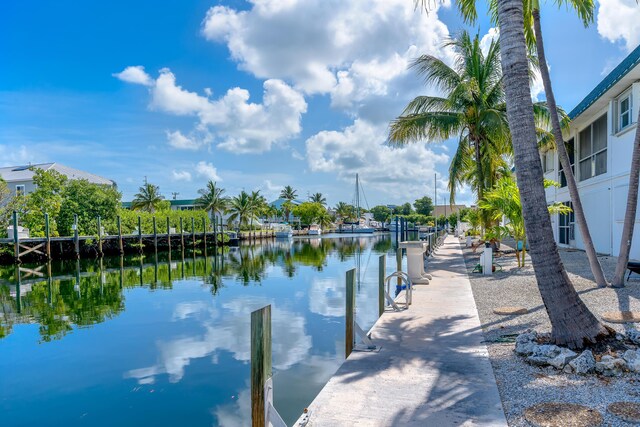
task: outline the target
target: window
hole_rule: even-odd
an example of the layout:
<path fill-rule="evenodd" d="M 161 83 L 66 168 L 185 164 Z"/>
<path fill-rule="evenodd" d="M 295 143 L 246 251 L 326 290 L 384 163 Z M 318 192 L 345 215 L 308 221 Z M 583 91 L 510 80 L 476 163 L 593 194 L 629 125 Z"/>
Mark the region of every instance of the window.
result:
<path fill-rule="evenodd" d="M 575 173 L 575 147 L 574 140 L 573 138 L 565 142 L 565 146 L 569 159 L 571 167 L 572 172 Z M 559 166 L 559 179 L 561 187 L 567 187 L 567 182 L 565 174 L 563 172 L 561 163 Z"/>
<path fill-rule="evenodd" d="M 16 185 L 16 195 L 24 195 L 25 193 L 25 185 Z"/>
<path fill-rule="evenodd" d="M 574 235 L 575 229 L 574 225 L 575 223 L 575 216 L 573 210 L 567 214 L 559 214 L 558 237 L 558 243 L 563 244 L 569 245 L 571 241 L 576 240 Z M 572 209 L 572 202 L 564 202 L 563 204 L 568 207 Z"/>
<path fill-rule="evenodd" d="M 541 154 L 541 158 L 543 170 L 544 173 L 546 173 L 554 170 L 554 155 L 553 151 L 547 151 Z"/>
<path fill-rule="evenodd" d="M 607 115 L 605 114 L 579 133 L 579 180 L 582 181 L 598 175 L 606 173 L 607 169 Z"/>
<path fill-rule="evenodd" d="M 629 90 L 618 98 L 617 98 L 615 107 L 616 109 L 617 118 L 616 131 L 619 132 L 626 128 L 632 124 L 632 100 L 631 91 Z"/>

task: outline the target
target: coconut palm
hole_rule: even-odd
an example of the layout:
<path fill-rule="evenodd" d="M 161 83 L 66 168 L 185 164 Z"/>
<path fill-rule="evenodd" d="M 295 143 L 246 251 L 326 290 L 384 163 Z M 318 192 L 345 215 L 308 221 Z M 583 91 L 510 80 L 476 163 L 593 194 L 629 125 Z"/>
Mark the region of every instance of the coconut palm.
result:
<path fill-rule="evenodd" d="M 326 198 L 321 194 L 323 193 L 316 193 L 309 197 L 309 201 L 322 204 L 323 206 L 326 205 Z"/>
<path fill-rule="evenodd" d="M 280 198 L 286 199 L 290 201 L 296 199 L 297 195 L 297 191 L 290 186 L 288 185 L 283 188 L 280 194 Z"/>
<path fill-rule="evenodd" d="M 324 230 L 332 226 L 332 219 L 330 214 L 329 213 L 325 211 L 316 218 L 316 221 L 319 226 Z"/>
<path fill-rule="evenodd" d="M 150 183 L 146 183 L 140 187 L 137 194 L 136 193 L 131 205 L 132 209 L 137 210 L 141 210 L 153 213 L 164 199 L 160 192 L 159 186 Z"/>
<path fill-rule="evenodd" d="M 231 223 L 237 222 L 239 227 L 247 224 L 252 217 L 252 205 L 251 196 L 243 190 L 238 196 L 234 196 L 229 200 L 228 211 L 230 215 L 227 222 Z"/>
<path fill-rule="evenodd" d="M 563 266 L 554 240 L 550 217 L 546 209 L 546 201 L 542 168 L 539 156 L 531 95 L 529 84 L 529 66 L 524 31 L 523 4 L 522 0 L 499 0 L 497 7 L 499 21 L 502 65 L 507 112 L 512 139 L 518 188 L 522 197 L 523 214 L 527 238 L 530 243 L 530 254 L 539 289 L 552 326 L 552 340 L 558 344 L 565 344 L 571 347 L 580 348 L 608 332 L 582 301 L 573 287 Z"/>
<path fill-rule="evenodd" d="M 340 219 L 340 223 L 344 223 L 345 220 L 349 220 L 355 218 L 355 211 L 353 206 L 348 204 L 344 202 L 339 202 L 334 209 L 336 214 Z"/>
<path fill-rule="evenodd" d="M 222 216 L 226 211 L 228 200 L 224 195 L 225 191 L 223 188 L 217 186 L 216 182 L 209 180 L 206 187 L 207 188 L 198 190 L 200 197 L 196 200 L 196 204 L 200 206 L 205 210 L 215 217 L 216 213 L 220 218 L 220 222 L 222 225 Z"/>
<path fill-rule="evenodd" d="M 264 207 L 267 205 L 266 200 L 260 193 L 260 189 L 256 191 L 253 191 L 249 197 L 249 201 L 250 205 L 249 209 L 250 223 L 251 229 L 253 229 L 253 222 L 254 218 L 256 218 L 259 213 L 263 211 Z"/>

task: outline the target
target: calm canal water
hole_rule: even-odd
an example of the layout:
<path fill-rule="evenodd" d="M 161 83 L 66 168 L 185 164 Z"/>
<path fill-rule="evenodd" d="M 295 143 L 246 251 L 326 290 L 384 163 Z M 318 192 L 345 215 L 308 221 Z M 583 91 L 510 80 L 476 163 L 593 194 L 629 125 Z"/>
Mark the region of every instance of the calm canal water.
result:
<path fill-rule="evenodd" d="M 23 265 L 19 286 L 15 267 L 0 267 L 0 409 L 4 426 L 62 425 L 188 425 L 250 426 L 250 312 L 271 303 L 272 307 L 274 404 L 290 426 L 335 372 L 344 359 L 345 271 L 358 266 L 357 320 L 366 330 L 377 320 L 378 256 L 386 253 L 388 272 L 395 269 L 395 254 L 391 235 L 347 237 L 343 235 L 267 242 L 227 250 L 220 256 L 165 254 L 140 258 L 108 258 L 100 261 L 53 262 L 49 280 L 47 266 Z"/>

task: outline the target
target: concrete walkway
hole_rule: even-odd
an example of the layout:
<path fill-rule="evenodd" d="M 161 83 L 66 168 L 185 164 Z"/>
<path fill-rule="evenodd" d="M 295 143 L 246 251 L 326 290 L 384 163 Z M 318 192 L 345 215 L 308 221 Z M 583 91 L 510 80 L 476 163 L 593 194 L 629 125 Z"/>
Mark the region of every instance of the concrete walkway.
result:
<path fill-rule="evenodd" d="M 320 427 L 355 426 L 419 426 L 423 427 L 474 426 L 507 426 L 486 346 L 482 343 L 483 337 L 477 312 L 458 239 L 449 236 L 429 264 L 429 272 L 434 276 L 430 285 L 419 285 L 414 288 L 413 303 L 409 310 L 400 312 L 387 311 L 372 328 L 372 340 L 383 348 L 377 353 L 354 352 L 339 369 L 309 407 L 309 426 Z"/>

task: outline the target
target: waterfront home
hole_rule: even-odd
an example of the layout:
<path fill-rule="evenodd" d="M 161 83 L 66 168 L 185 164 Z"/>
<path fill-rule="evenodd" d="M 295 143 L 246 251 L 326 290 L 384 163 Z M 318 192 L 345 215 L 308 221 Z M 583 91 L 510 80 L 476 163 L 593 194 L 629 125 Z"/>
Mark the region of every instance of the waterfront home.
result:
<path fill-rule="evenodd" d="M 577 183 L 589 227 L 597 253 L 618 256 L 626 207 L 633 142 L 637 125 L 638 110 L 640 106 L 640 46 L 638 46 L 591 91 L 569 114 L 572 121 L 569 133 L 565 142 Z M 555 150 L 548 150 L 541 153 L 545 177 L 561 183 L 559 188 L 551 187 L 546 190 L 547 202 L 560 202 L 571 206 L 568 188 Z M 552 215 L 555 240 L 560 246 L 584 249 L 579 229 L 574 225 L 574 213 L 566 215 Z M 640 238 L 634 238 L 630 254 L 631 259 L 640 259 Z M 636 237 L 640 230 L 636 227 Z"/>
<path fill-rule="evenodd" d="M 92 173 L 83 171 L 63 165 L 59 163 L 42 163 L 40 164 L 4 167 L 0 168 L 0 175 L 6 182 L 9 189 L 13 194 L 28 194 L 35 190 L 35 186 L 33 179 L 36 169 L 40 169 L 48 171 L 54 170 L 64 175 L 69 179 L 84 179 L 91 183 L 112 186 L 116 186 L 115 182 L 111 180 Z"/>
<path fill-rule="evenodd" d="M 456 213 L 468 207 L 465 205 L 452 205 L 446 204 L 444 205 L 437 205 L 435 206 L 431 215 L 437 217 L 444 215 L 448 216 L 452 214 L 452 213 Z"/>

